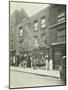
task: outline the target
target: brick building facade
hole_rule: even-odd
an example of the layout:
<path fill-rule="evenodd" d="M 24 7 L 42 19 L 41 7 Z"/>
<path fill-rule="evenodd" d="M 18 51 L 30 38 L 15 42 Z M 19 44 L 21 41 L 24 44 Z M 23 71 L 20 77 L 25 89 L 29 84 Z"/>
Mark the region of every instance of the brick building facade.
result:
<path fill-rule="evenodd" d="M 9 63 L 13 64 L 13 62 L 15 66 L 16 62 L 17 58 L 16 60 L 17 53 L 17 49 L 18 51 L 17 46 L 18 41 L 17 38 L 18 38 L 17 34 L 18 36 L 17 29 L 18 24 L 20 24 L 24 18 L 28 19 L 29 18 L 23 9 L 21 11 L 17 11 L 17 9 L 10 17 L 10 24 L 9 37 L 9 48 L 10 58 L 11 62 Z"/>
<path fill-rule="evenodd" d="M 61 63 L 62 57 L 65 56 L 66 56 L 66 6 L 64 5 L 51 5 L 50 8 L 49 14 L 50 12 L 49 16 L 50 14 L 49 18 L 50 16 L 50 22 L 49 20 L 50 26 L 49 33 L 50 35 L 49 36 L 50 40 L 49 38 L 50 42 L 52 51 L 52 53 L 51 55 L 53 56 L 51 56 L 53 60 L 53 68 L 55 69 L 59 69 L 59 67 Z"/>
<path fill-rule="evenodd" d="M 16 33 L 15 31 L 16 38 L 15 42 L 16 48 L 16 60 L 19 61 L 18 63 L 20 64 L 20 58 L 23 59 L 23 55 L 25 55 L 25 54 L 30 57 L 35 59 L 42 63 L 44 62 L 46 66 L 45 68 L 50 70 L 54 69 L 58 69 L 60 65 L 60 64 L 57 63 L 61 63 L 62 56 L 63 56 L 67 55 L 65 54 L 66 50 L 65 45 L 66 47 L 65 42 L 66 42 L 65 40 L 66 36 L 65 38 L 66 22 L 66 14 L 65 16 L 66 12 L 66 6 L 64 5 L 51 5 L 46 8 L 45 8 L 36 14 L 27 19 L 22 19 L 18 25 L 16 25 Z"/>

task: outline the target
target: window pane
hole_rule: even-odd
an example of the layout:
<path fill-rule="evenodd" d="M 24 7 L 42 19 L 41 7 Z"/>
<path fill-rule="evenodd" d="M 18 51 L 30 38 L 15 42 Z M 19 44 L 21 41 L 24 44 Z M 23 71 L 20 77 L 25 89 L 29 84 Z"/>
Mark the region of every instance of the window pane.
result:
<path fill-rule="evenodd" d="M 20 29 L 20 33 L 22 33 L 22 29 Z"/>
<path fill-rule="evenodd" d="M 39 30 L 36 28 L 34 28 L 34 30 Z"/>
<path fill-rule="evenodd" d="M 41 24 L 45 23 L 45 19 L 44 17 L 41 21 Z"/>
<path fill-rule="evenodd" d="M 58 15 L 58 22 L 64 21 L 65 19 L 65 12 L 60 11 Z"/>
<path fill-rule="evenodd" d="M 65 17 L 60 17 L 62 18 L 58 18 L 58 22 L 64 21 L 65 19 Z"/>
<path fill-rule="evenodd" d="M 19 33 L 21 37 L 23 34 L 23 29 L 21 28 L 19 28 Z"/>
<path fill-rule="evenodd" d="M 65 41 L 65 36 L 59 36 L 58 39 L 58 41 Z"/>
<path fill-rule="evenodd" d="M 36 20 L 34 23 L 34 30 L 38 30 L 38 22 Z"/>
<path fill-rule="evenodd" d="M 38 22 L 34 23 L 34 27 L 37 27 L 38 23 L 36 23 Z"/>
<path fill-rule="evenodd" d="M 35 39 L 35 46 L 39 47 L 37 46 L 39 46 L 38 41 L 39 40 Z"/>
<path fill-rule="evenodd" d="M 65 29 L 62 29 L 58 31 L 58 41 L 64 41 L 65 39 Z"/>
<path fill-rule="evenodd" d="M 65 35 L 65 30 L 60 30 L 62 31 L 58 31 L 58 36 L 62 36 Z"/>
<path fill-rule="evenodd" d="M 45 26 L 45 17 L 41 19 L 41 27 L 44 28 Z"/>
<path fill-rule="evenodd" d="M 59 18 L 63 16 L 65 16 L 65 13 L 62 13 L 58 15 L 58 19 Z"/>
<path fill-rule="evenodd" d="M 40 27 L 44 28 L 45 26 L 45 24 L 41 24 L 43 25 Z"/>

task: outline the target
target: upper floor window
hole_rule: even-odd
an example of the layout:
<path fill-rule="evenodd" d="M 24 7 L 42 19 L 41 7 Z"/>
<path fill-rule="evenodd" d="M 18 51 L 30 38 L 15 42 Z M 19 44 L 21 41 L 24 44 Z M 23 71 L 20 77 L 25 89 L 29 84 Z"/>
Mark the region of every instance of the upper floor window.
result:
<path fill-rule="evenodd" d="M 38 22 L 36 20 L 34 23 L 34 30 L 38 30 Z"/>
<path fill-rule="evenodd" d="M 58 16 L 58 18 L 66 16 L 65 15 L 65 13 L 60 13 Z"/>
<path fill-rule="evenodd" d="M 66 21 L 65 20 L 65 12 L 62 10 L 61 9 L 58 13 L 57 19 L 58 17 L 58 22 Z"/>
<path fill-rule="evenodd" d="M 37 39 L 35 39 L 35 47 L 39 47 L 39 44 Z"/>
<path fill-rule="evenodd" d="M 23 28 L 21 26 L 19 29 L 19 35 L 22 36 L 23 36 Z"/>
<path fill-rule="evenodd" d="M 42 18 L 41 19 L 41 28 L 44 28 L 46 26 L 45 21 L 45 17 L 44 17 Z"/>
<path fill-rule="evenodd" d="M 59 30 L 58 31 L 58 41 L 65 41 L 65 29 L 63 28 Z"/>
<path fill-rule="evenodd" d="M 46 46 L 48 42 L 47 43 L 47 38 L 46 33 L 43 33 L 41 36 L 42 42 L 40 43 L 44 46 Z"/>

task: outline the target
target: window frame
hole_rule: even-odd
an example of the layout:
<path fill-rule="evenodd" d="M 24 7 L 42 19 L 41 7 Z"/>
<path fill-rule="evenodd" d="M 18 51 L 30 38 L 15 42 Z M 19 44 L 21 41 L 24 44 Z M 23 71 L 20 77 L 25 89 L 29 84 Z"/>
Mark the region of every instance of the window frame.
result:
<path fill-rule="evenodd" d="M 59 23 L 63 21 L 65 21 L 65 12 L 61 9 L 62 10 L 58 11 L 57 16 L 57 22 Z"/>
<path fill-rule="evenodd" d="M 39 21 L 35 20 L 33 25 L 34 31 L 37 31 L 38 29 L 38 22 Z"/>
<path fill-rule="evenodd" d="M 23 29 L 21 25 L 19 28 L 19 36 L 22 37 L 23 35 Z"/>
<path fill-rule="evenodd" d="M 57 40 L 59 41 L 63 41 L 65 38 L 65 28 L 60 28 L 62 29 L 58 29 L 57 34 L 57 38 L 58 36 Z M 62 35 L 63 30 L 64 32 Z M 60 33 L 60 34 L 59 35 L 59 33 Z M 62 38 L 64 39 L 61 39 Z"/>
<path fill-rule="evenodd" d="M 39 47 L 38 39 L 36 37 L 35 40 L 35 47 Z"/>
<path fill-rule="evenodd" d="M 46 19 L 44 15 L 41 19 L 41 28 L 45 28 L 46 26 Z"/>

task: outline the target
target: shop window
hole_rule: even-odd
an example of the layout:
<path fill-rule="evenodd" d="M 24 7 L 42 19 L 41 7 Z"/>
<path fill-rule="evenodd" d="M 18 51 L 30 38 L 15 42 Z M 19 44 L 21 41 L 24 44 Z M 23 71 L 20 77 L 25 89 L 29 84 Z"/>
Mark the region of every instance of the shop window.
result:
<path fill-rule="evenodd" d="M 41 28 L 45 28 L 46 24 L 45 23 L 45 17 L 44 17 L 42 18 L 41 19 Z"/>
<path fill-rule="evenodd" d="M 38 22 L 36 20 L 34 23 L 34 31 L 38 30 Z"/>

